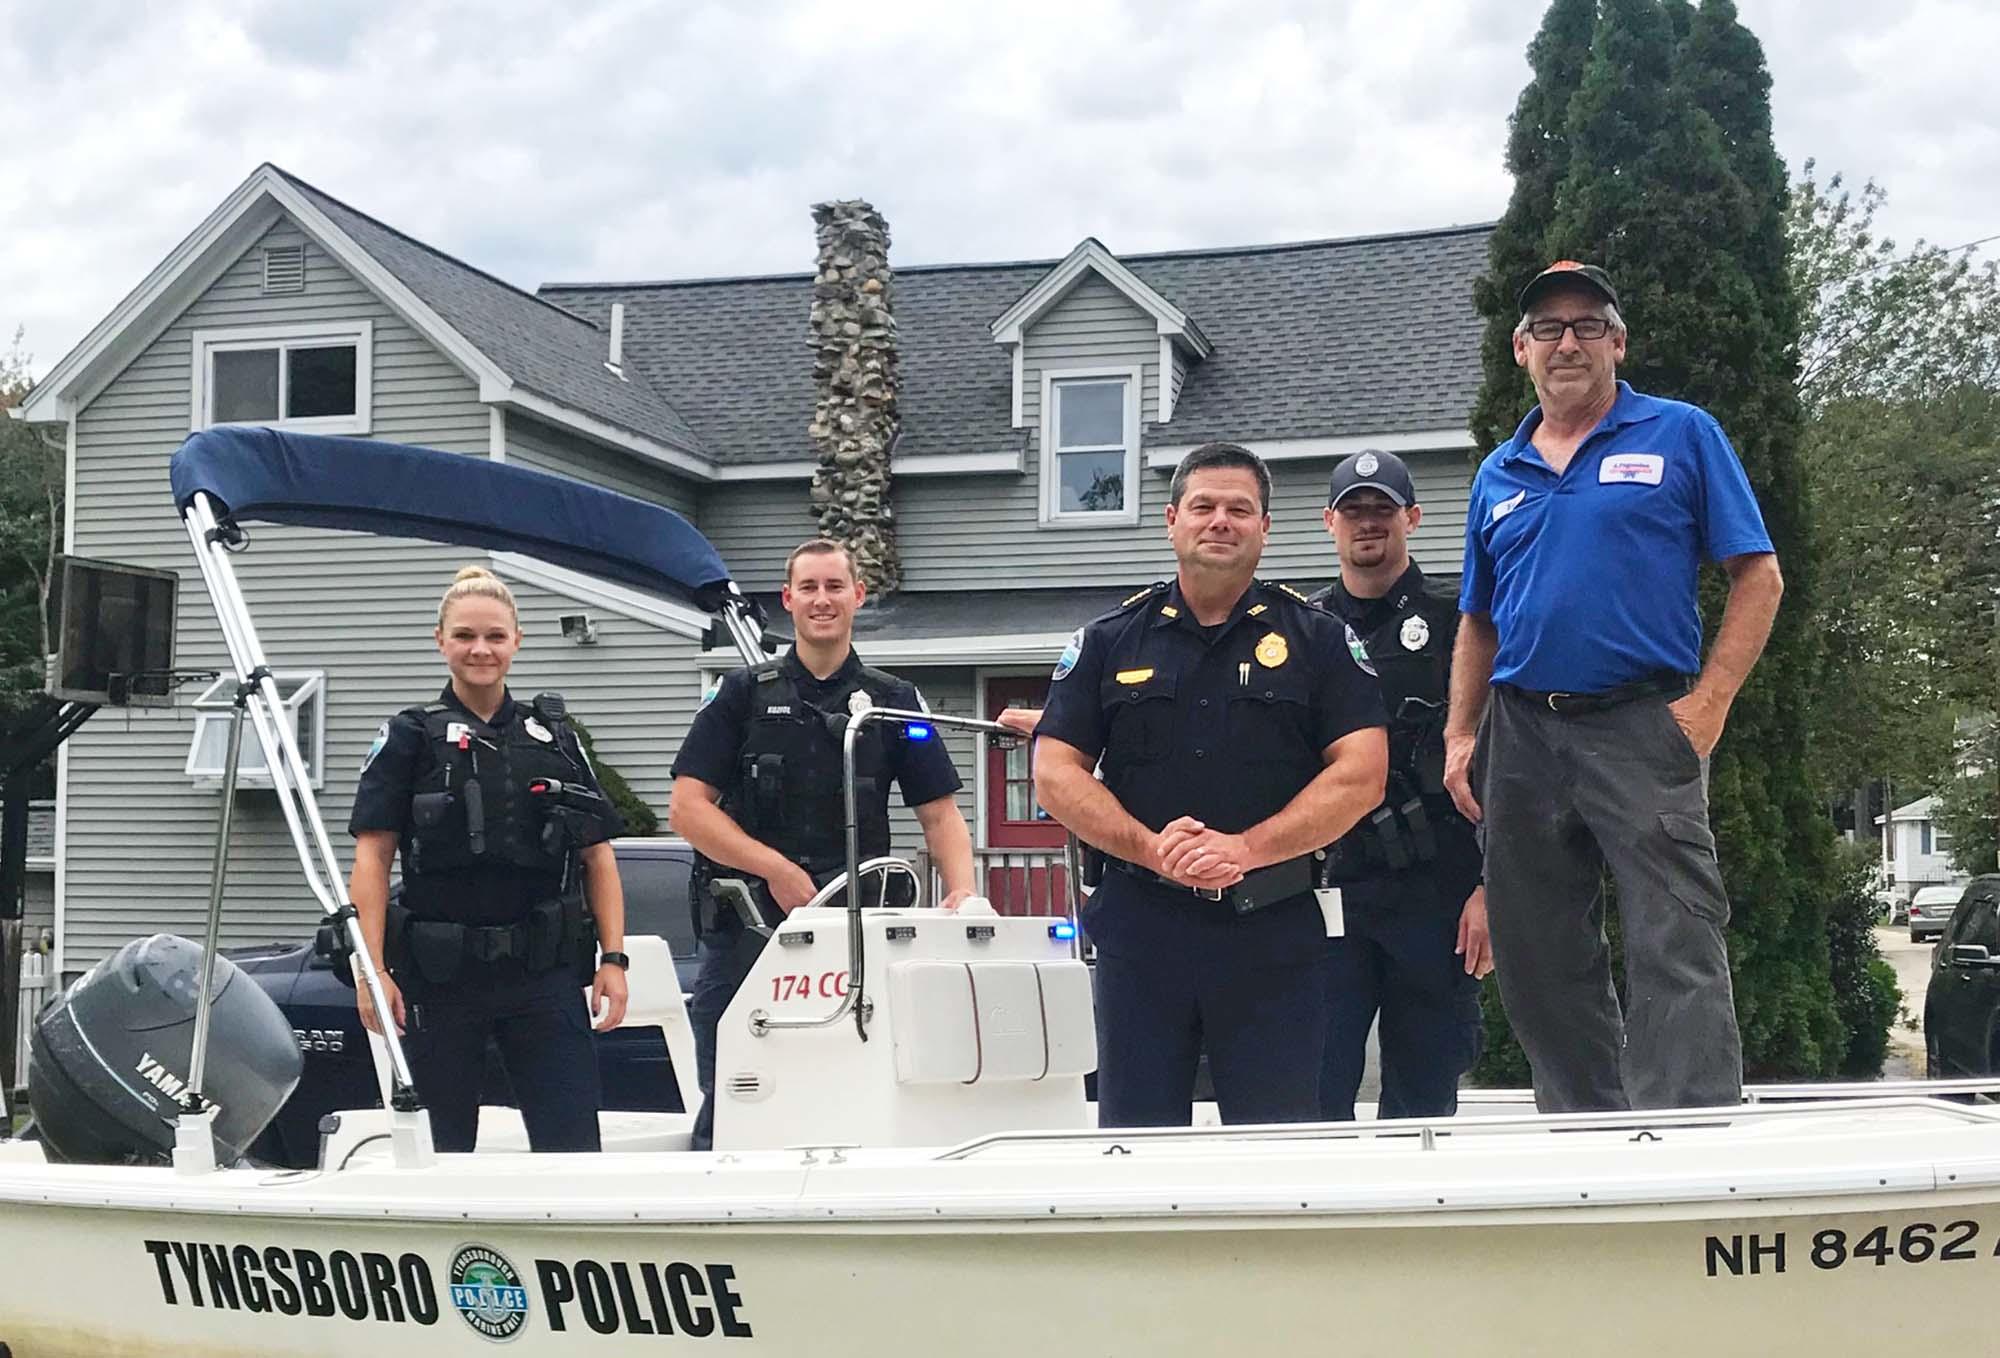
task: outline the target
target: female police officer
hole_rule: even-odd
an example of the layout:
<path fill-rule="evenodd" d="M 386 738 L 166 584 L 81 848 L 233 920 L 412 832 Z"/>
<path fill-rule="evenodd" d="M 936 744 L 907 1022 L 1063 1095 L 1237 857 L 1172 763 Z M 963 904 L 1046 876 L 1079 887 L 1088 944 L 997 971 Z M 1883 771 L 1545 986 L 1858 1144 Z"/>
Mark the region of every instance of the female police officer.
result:
<path fill-rule="evenodd" d="M 534 1151 L 598 1150 L 599 1079 L 590 1030 L 616 1027 L 626 1003 L 622 889 L 608 838 L 620 829 L 554 693 L 518 706 L 504 682 L 521 640 L 515 603 L 505 583 L 480 566 L 461 568 L 441 602 L 435 638 L 451 677 L 437 701 L 400 712 L 381 727 L 362 769 L 349 827 L 357 842 L 350 891 L 371 955 L 384 971 L 383 986 L 441 1151 L 473 1150 L 486 1040 L 496 1039 Z M 603 948 L 586 1012 L 580 991 L 593 951 L 585 898 Z M 389 868 L 400 846 L 404 889 L 399 907 L 389 906 Z M 363 1023 L 381 1031 L 366 988 L 358 990 Z"/>

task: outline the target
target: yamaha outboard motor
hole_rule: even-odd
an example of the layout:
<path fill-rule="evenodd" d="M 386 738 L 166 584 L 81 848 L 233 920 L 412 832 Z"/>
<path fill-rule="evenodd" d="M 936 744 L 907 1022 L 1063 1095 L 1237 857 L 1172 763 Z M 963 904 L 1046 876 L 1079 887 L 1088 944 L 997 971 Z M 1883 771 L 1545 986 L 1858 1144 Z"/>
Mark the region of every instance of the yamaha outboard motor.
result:
<path fill-rule="evenodd" d="M 32 1030 L 29 1097 L 38 1131 L 51 1158 L 80 1163 L 164 1163 L 170 1160 L 181 1097 L 186 1091 L 203 954 L 200 944 L 161 933 L 124 945 L 42 1009 Z M 203 1095 L 219 1109 L 213 1124 L 217 1163 L 233 1163 L 271 1120 L 302 1077 L 303 1057 L 289 1022 L 273 999 L 225 957 L 216 957 Z"/>

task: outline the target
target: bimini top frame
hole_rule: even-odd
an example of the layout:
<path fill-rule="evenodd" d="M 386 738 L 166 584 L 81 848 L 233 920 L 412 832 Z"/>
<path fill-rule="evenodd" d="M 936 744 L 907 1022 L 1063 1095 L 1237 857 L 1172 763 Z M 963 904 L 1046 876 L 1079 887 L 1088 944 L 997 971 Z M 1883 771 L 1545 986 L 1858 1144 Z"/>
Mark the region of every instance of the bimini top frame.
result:
<path fill-rule="evenodd" d="M 172 489 L 239 682 L 240 704 L 249 715 L 309 888 L 322 909 L 344 929 L 378 1014 L 389 1012 L 294 737 L 282 716 L 283 704 L 229 556 L 249 544 L 242 524 L 255 521 L 330 528 L 516 552 L 659 595 L 686 601 L 717 616 L 745 664 L 763 659 L 761 629 L 752 605 L 734 585 L 713 546 L 681 516 L 666 508 L 565 478 L 479 458 L 369 440 L 292 434 L 254 427 L 235 427 L 197 432 L 172 456 Z M 399 1166 L 424 1164 L 431 1156 L 429 1126 L 394 1025 L 384 1025 L 391 1075 L 391 1136 Z M 218 855 L 214 901 L 219 904 L 223 863 Z"/>

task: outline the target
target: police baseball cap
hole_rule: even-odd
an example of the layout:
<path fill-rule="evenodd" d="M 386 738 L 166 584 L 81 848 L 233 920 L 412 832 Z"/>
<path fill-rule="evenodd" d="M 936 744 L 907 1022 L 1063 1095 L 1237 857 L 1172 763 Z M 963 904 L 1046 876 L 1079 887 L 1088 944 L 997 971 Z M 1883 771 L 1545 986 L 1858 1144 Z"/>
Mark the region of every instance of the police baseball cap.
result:
<path fill-rule="evenodd" d="M 1609 275 L 1601 267 L 1569 260 L 1560 260 L 1553 263 L 1531 280 L 1521 291 L 1518 298 L 1519 309 L 1523 314 L 1546 293 L 1563 284 L 1580 284 L 1587 289 L 1596 291 L 1615 308 L 1620 303 Z"/>
<path fill-rule="evenodd" d="M 1413 480 L 1404 462 L 1394 454 L 1377 450 L 1364 450 L 1342 460 L 1333 471 L 1328 496 L 1328 507 L 1335 506 L 1349 493 L 1362 488 L 1374 489 L 1389 497 L 1398 506 L 1407 507 L 1418 502 Z"/>

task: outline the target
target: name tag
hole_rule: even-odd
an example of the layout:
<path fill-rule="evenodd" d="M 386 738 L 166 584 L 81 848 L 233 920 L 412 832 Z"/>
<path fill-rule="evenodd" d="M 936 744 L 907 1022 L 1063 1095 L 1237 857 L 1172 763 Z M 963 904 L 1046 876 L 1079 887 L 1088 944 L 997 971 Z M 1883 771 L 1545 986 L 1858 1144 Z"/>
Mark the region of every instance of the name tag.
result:
<path fill-rule="evenodd" d="M 1656 486 L 1661 484 L 1664 468 L 1664 456 L 1657 454 L 1609 454 L 1600 464 L 1599 483 L 1642 484 Z"/>
<path fill-rule="evenodd" d="M 1497 522 L 1511 513 L 1522 504 L 1525 498 L 1525 489 L 1493 505 L 1490 514 L 1490 522 Z"/>

